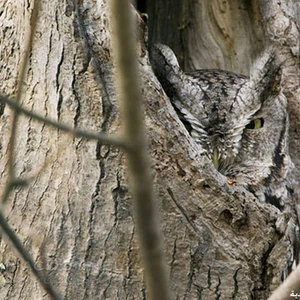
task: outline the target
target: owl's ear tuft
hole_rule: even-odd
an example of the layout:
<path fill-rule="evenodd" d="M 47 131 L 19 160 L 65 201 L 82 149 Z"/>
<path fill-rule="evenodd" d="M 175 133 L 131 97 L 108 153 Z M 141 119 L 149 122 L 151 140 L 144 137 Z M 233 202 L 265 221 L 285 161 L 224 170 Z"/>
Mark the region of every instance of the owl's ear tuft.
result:
<path fill-rule="evenodd" d="M 183 73 L 179 65 L 176 57 L 174 53 L 168 46 L 161 44 L 155 44 L 150 50 L 150 59 L 153 70 L 158 79 L 167 95 L 170 97 L 176 96 L 183 88 L 183 84 L 181 80 Z"/>
<path fill-rule="evenodd" d="M 151 64 L 153 68 L 155 73 L 159 79 L 168 77 L 172 74 L 181 74 L 182 72 L 179 65 L 178 61 L 174 53 L 171 49 L 171 48 L 165 45 L 158 43 L 153 46 L 150 50 L 150 56 Z"/>
<path fill-rule="evenodd" d="M 269 46 L 271 47 L 266 48 L 262 55 L 258 58 L 251 69 L 250 76 L 249 87 L 251 91 L 255 93 L 254 98 L 264 100 L 264 94 L 277 93 L 281 90 L 280 85 L 281 87 L 281 67 L 282 63 L 279 59 L 273 46 Z"/>
<path fill-rule="evenodd" d="M 151 49 L 151 56 L 154 60 L 155 62 L 155 59 L 161 59 L 165 60 L 166 64 L 173 67 L 174 71 L 179 71 L 180 69 L 178 61 L 174 53 L 170 47 L 166 45 L 160 43 L 156 43 Z"/>

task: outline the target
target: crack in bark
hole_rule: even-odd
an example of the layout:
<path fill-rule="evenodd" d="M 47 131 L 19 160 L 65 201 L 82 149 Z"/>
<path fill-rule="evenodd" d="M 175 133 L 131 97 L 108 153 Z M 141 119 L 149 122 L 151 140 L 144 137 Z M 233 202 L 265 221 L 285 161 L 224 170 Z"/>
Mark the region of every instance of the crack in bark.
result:
<path fill-rule="evenodd" d="M 41 207 L 41 203 L 44 196 L 49 189 L 49 185 L 47 185 L 45 189 L 43 191 L 41 195 L 38 199 L 38 206 L 34 213 L 34 214 L 30 223 L 30 227 L 32 227 L 34 222 L 40 211 L 39 208 Z"/>
<path fill-rule="evenodd" d="M 13 290 L 14 282 L 13 283 L 15 276 L 16 278 L 16 272 L 17 274 L 18 267 L 20 264 L 19 260 L 20 259 L 16 258 L 16 261 L 14 265 L 15 266 L 12 271 L 11 274 L 11 278 L 9 278 L 10 280 L 10 286 L 8 290 L 6 295 L 9 296 Z M 9 265 L 7 267 L 9 271 L 12 268 L 11 265 Z"/>
<path fill-rule="evenodd" d="M 45 72 L 48 72 L 47 71 L 48 68 L 49 70 L 49 66 L 50 54 L 52 50 L 52 43 L 53 31 L 53 27 L 51 27 L 50 32 L 49 40 L 49 44 L 48 44 L 49 46 L 46 57 Z M 48 78 L 46 73 L 45 74 L 44 79 L 45 77 L 45 83 L 47 87 L 47 78 Z"/>
<path fill-rule="evenodd" d="M 74 123 L 74 127 L 77 127 L 78 123 L 78 120 L 81 114 L 81 109 L 80 96 L 78 92 L 77 93 L 76 84 L 76 77 L 75 70 L 76 58 L 76 54 L 74 54 L 73 62 L 72 67 L 72 72 L 73 76 L 71 84 L 72 89 L 74 96 L 75 99 L 74 99 L 77 104 L 76 111 L 75 109 Z"/>
<path fill-rule="evenodd" d="M 142 293 L 142 300 L 146 300 L 146 290 L 144 285 L 141 291 Z"/>
<path fill-rule="evenodd" d="M 238 275 L 239 270 L 243 269 L 240 266 L 236 271 L 234 275 L 233 274 L 234 284 L 234 290 L 232 294 L 232 298 L 235 299 L 236 299 L 236 297 L 238 293 L 239 288 L 238 283 L 237 277 Z"/>
<path fill-rule="evenodd" d="M 59 95 L 57 105 L 57 119 L 60 120 L 61 112 L 61 108 L 63 100 L 62 89 L 62 87 L 60 87 L 59 80 L 61 69 L 62 63 L 63 65 L 64 57 L 64 52 L 65 50 L 63 45 L 62 49 L 60 59 L 57 66 L 56 77 L 56 91 L 58 94 Z"/>
<path fill-rule="evenodd" d="M 196 271 L 200 269 L 201 262 L 203 259 L 203 258 L 204 255 L 202 247 L 203 248 L 199 240 L 198 245 L 193 254 L 191 254 L 190 269 L 188 276 L 189 279 L 185 294 L 184 299 L 188 299 L 187 297 L 189 296 L 191 289 L 192 285 L 194 285 L 194 279 Z"/>
<path fill-rule="evenodd" d="M 23 291 L 25 288 L 26 282 L 28 278 L 29 277 L 25 276 L 22 286 L 20 289 L 19 295 L 18 299 L 22 299 Z"/>
<path fill-rule="evenodd" d="M 171 279 L 171 275 L 173 270 L 174 264 L 176 260 L 176 255 L 177 249 L 176 245 L 177 241 L 177 237 L 175 237 L 175 239 L 173 243 L 172 259 L 170 265 L 170 275 L 169 275 Z"/>
<path fill-rule="evenodd" d="M 179 210 L 186 221 L 191 227 L 194 232 L 198 235 L 200 234 L 199 230 L 196 227 L 190 220 L 188 215 L 184 209 L 177 201 L 174 196 L 173 192 L 169 186 L 167 189 L 167 191 L 171 198 L 174 203 L 178 209 Z"/>
<path fill-rule="evenodd" d="M 211 284 L 212 286 L 211 279 L 211 270 L 210 266 L 208 266 L 207 281 L 208 289 L 211 289 Z"/>
<path fill-rule="evenodd" d="M 117 183 L 117 187 L 112 190 L 112 194 L 114 203 L 114 225 L 112 226 L 116 227 L 118 220 L 118 215 L 119 197 L 119 193 L 121 188 L 120 183 L 119 171 L 117 171 L 116 177 Z"/>
<path fill-rule="evenodd" d="M 270 279 L 272 279 L 272 275 L 268 274 L 269 271 L 270 273 L 269 267 L 267 261 L 275 245 L 274 243 L 271 243 L 268 248 L 264 253 L 262 257 L 261 258 L 261 266 L 260 281 L 260 286 L 258 287 L 254 287 L 252 292 L 253 298 L 254 299 L 259 299 L 262 297 L 266 297 L 267 287 L 271 286 L 270 285 Z"/>
<path fill-rule="evenodd" d="M 218 284 L 216 286 L 215 292 L 216 296 L 216 300 L 219 300 L 221 298 L 221 294 L 222 294 L 220 290 L 221 282 L 220 276 L 218 276 Z"/>
<path fill-rule="evenodd" d="M 64 52 L 65 50 L 63 44 L 62 47 L 60 59 L 57 65 L 57 68 L 55 76 L 56 94 L 57 92 L 59 96 L 57 106 L 57 115 L 58 121 L 60 118 L 61 111 L 61 107 L 63 99 L 63 98 L 59 82 L 60 73 L 61 71 L 61 67 L 63 63 L 64 59 Z"/>
<path fill-rule="evenodd" d="M 103 291 L 103 299 L 108 299 L 106 296 L 107 291 L 110 286 L 112 281 L 112 276 L 109 280 L 108 284 L 104 290 Z"/>
<path fill-rule="evenodd" d="M 204 288 L 196 284 L 193 284 L 194 287 L 195 285 L 197 292 L 197 300 L 202 300 L 202 292 L 204 289 Z"/>
<path fill-rule="evenodd" d="M 267 261 L 270 255 L 270 254 L 275 246 L 275 245 L 273 242 L 272 245 L 271 243 L 266 251 L 263 255 L 261 259 L 262 270 L 261 275 L 261 279 L 262 287 L 269 286 L 269 283 L 270 279 L 268 273 L 269 270 Z"/>
<path fill-rule="evenodd" d="M 87 248 L 86 250 L 86 254 L 84 259 L 85 263 L 86 263 L 90 255 L 91 248 L 92 246 L 93 234 L 92 227 L 94 215 L 95 205 L 95 200 L 92 199 L 91 202 L 89 213 L 88 228 L 88 232 L 89 236 Z M 89 276 L 88 277 L 86 273 L 86 276 L 85 281 L 87 280 Z"/>

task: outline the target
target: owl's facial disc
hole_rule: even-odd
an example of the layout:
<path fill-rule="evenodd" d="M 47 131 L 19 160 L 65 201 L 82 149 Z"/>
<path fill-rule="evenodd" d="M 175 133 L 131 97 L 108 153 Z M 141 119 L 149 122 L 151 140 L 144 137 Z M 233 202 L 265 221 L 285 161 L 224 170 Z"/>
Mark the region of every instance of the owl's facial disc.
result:
<path fill-rule="evenodd" d="M 210 129 L 210 133 L 215 132 L 211 136 L 212 138 L 210 142 L 211 147 L 209 156 L 212 161 L 214 166 L 218 171 L 224 175 L 226 175 L 226 170 L 228 166 L 233 164 L 237 159 L 238 155 L 238 151 L 234 152 L 231 147 L 229 147 L 226 145 L 228 142 L 226 138 L 226 135 L 222 134 L 217 134 L 218 130 Z M 261 117 L 254 117 L 242 128 L 238 128 L 239 133 L 235 139 L 236 143 L 240 140 L 243 132 L 248 133 L 255 131 L 264 127 L 264 119 Z M 232 137 L 232 132 L 227 134 Z M 232 145 L 232 143 L 229 144 Z"/>

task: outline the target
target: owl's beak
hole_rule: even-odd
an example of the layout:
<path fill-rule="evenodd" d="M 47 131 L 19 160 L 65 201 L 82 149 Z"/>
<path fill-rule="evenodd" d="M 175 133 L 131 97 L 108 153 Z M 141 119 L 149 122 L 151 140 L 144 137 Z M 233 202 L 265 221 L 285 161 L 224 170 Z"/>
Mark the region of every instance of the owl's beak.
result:
<path fill-rule="evenodd" d="M 214 149 L 213 155 L 213 159 L 212 160 L 214 165 L 217 170 L 218 170 L 219 166 L 219 154 L 217 149 Z"/>

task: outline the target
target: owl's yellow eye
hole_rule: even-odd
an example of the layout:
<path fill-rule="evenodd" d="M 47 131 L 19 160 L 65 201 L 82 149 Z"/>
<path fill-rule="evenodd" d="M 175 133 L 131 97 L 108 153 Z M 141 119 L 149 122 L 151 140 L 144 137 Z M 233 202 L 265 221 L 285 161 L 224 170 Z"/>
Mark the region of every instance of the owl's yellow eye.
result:
<path fill-rule="evenodd" d="M 264 119 L 262 118 L 256 118 L 258 119 L 251 120 L 251 122 L 246 125 L 246 129 L 251 129 L 253 130 L 262 128 L 264 124 Z"/>

